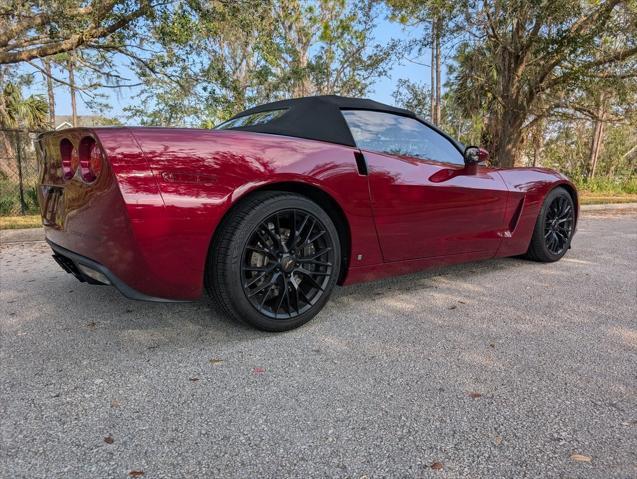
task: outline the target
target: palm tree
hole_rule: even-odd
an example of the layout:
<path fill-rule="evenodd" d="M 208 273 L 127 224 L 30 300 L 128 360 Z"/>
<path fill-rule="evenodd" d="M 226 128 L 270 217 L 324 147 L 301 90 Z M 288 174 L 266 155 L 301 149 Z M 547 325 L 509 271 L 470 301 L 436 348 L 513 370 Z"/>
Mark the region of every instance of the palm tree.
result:
<path fill-rule="evenodd" d="M 0 99 L 0 128 L 9 129 L 21 128 L 28 129 L 39 129 L 48 127 L 48 105 L 43 95 L 31 95 L 27 98 L 23 98 L 21 89 L 9 81 L 4 87 Z"/>
<path fill-rule="evenodd" d="M 4 150 L 0 155 L 0 175 L 11 178 L 17 176 L 17 167 L 16 162 L 12 161 L 15 156 L 15 149 L 10 138 L 10 132 L 2 130 L 13 129 L 43 129 L 48 128 L 48 104 L 42 95 L 34 95 L 24 98 L 19 87 L 13 83 L 7 82 L 0 92 L 0 150 Z"/>

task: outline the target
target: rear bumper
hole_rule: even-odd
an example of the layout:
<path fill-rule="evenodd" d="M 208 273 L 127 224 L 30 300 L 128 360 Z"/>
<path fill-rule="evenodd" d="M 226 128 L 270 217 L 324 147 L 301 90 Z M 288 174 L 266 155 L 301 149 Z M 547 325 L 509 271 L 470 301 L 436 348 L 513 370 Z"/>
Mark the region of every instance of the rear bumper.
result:
<path fill-rule="evenodd" d="M 67 272 L 74 275 L 79 281 L 97 285 L 112 285 L 123 295 L 127 298 L 135 300 L 157 302 L 185 302 L 183 301 L 156 297 L 147 295 L 136 290 L 125 283 L 120 279 L 105 266 L 93 260 L 58 245 L 47 239 L 46 241 L 54 252 L 53 257 L 58 264 Z"/>

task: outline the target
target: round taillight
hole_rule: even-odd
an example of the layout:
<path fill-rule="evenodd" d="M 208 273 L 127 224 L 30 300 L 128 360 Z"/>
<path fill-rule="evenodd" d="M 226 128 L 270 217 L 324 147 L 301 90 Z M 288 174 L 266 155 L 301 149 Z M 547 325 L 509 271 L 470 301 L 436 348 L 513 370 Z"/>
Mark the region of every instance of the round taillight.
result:
<path fill-rule="evenodd" d="M 70 140 L 66 139 L 61 139 L 60 146 L 60 154 L 64 179 L 69 180 L 74 176 L 76 170 L 77 164 L 74 168 L 72 159 L 75 151 L 75 155 L 77 158 L 77 152 Z"/>
<path fill-rule="evenodd" d="M 100 148 L 94 143 L 90 153 L 89 162 L 89 171 L 93 174 L 94 178 L 98 178 L 102 170 L 103 164 L 103 157 Z"/>
<path fill-rule="evenodd" d="M 82 177 L 86 182 L 90 183 L 96 180 L 99 176 L 102 170 L 103 162 L 101 150 L 92 137 L 85 137 L 80 144 L 79 153 Z"/>

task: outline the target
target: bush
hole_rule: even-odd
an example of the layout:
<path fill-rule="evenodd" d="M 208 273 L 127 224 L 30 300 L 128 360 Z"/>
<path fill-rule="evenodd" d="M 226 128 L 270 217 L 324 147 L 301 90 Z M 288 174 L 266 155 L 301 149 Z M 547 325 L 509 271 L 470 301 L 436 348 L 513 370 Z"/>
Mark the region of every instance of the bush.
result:
<path fill-rule="evenodd" d="M 580 190 L 592 193 L 613 195 L 632 194 L 637 194 L 637 177 L 621 178 L 600 177 L 590 180 L 579 178 L 575 178 L 574 181 Z"/>

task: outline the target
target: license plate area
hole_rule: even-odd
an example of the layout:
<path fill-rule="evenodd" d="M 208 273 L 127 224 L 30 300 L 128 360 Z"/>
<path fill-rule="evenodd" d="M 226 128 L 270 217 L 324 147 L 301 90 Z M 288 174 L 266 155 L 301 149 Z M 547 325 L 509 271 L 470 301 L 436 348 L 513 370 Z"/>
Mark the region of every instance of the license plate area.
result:
<path fill-rule="evenodd" d="M 64 203 L 63 202 L 63 187 L 51 186 L 41 186 L 42 196 L 42 209 L 43 225 L 51 227 L 62 228 Z"/>

